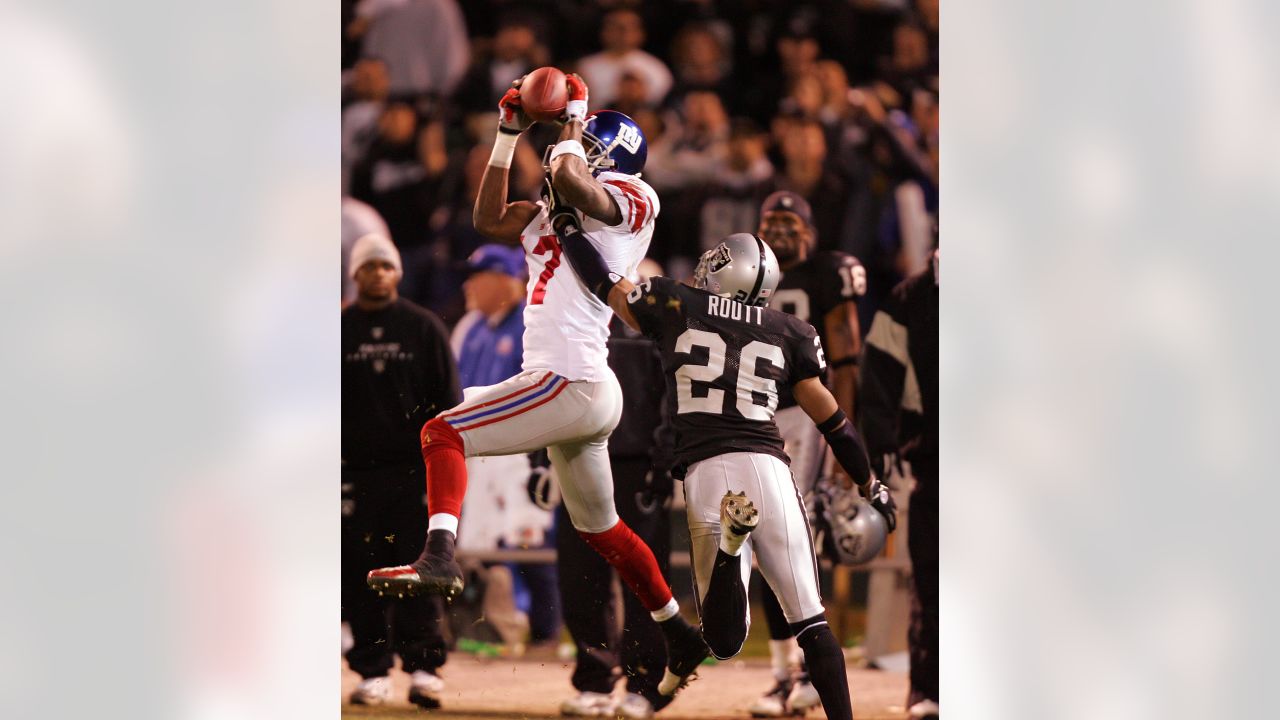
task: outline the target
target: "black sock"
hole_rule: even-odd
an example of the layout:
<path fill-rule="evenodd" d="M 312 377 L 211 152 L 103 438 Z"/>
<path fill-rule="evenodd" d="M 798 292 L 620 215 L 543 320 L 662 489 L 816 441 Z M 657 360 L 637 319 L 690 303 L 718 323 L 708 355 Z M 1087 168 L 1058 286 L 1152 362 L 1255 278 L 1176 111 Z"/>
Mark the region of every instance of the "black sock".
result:
<path fill-rule="evenodd" d="M 446 530 L 439 529 L 428 532 L 426 546 L 424 550 L 424 556 L 429 555 L 450 560 L 454 559 L 455 541 L 455 535 L 451 532 Z"/>
<path fill-rule="evenodd" d="M 852 720 L 851 702 L 842 648 L 827 624 L 824 615 L 820 614 L 791 625 L 804 656 L 808 669 L 810 681 L 819 695 L 828 720 Z"/>
<path fill-rule="evenodd" d="M 721 660 L 731 658 L 740 651 L 747 633 L 747 594 L 741 578 L 741 557 L 728 554 L 718 549 L 706 596 L 702 602 L 701 609 L 703 636 L 715 657 Z"/>

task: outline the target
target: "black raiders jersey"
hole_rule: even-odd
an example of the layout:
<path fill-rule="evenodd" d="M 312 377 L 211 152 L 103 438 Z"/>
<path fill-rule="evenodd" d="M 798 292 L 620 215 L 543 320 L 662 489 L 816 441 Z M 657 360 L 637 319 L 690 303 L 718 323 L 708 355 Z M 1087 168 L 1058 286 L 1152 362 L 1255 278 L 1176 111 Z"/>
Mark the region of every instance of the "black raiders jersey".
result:
<path fill-rule="evenodd" d="M 799 319 L 814 326 L 824 347 L 828 346 L 825 319 L 828 313 L 843 303 L 855 301 L 867 292 L 867 278 L 865 269 L 857 259 L 844 253 L 832 251 L 822 251 L 811 256 L 798 266 L 784 272 L 778 286 L 770 300 L 769 307 L 795 316 Z M 780 408 L 787 408 L 795 404 L 788 387 L 780 393 Z"/>
<path fill-rule="evenodd" d="M 773 417 L 780 389 L 825 373 L 826 364 L 821 342 L 814 328 L 796 317 L 766 308 L 749 306 L 657 276 L 636 287 L 628 296 L 629 306 L 643 333 L 658 343 L 676 434 L 676 477 L 682 477 L 687 466 L 710 457 L 733 452 L 765 453 L 790 463 Z"/>

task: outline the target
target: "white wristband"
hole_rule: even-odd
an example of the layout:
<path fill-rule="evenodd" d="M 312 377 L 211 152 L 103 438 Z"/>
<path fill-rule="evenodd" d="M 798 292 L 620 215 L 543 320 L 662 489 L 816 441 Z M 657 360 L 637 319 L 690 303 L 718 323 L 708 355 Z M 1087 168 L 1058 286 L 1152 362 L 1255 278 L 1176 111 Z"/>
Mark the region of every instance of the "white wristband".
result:
<path fill-rule="evenodd" d="M 587 113 L 587 100 L 572 100 L 567 102 L 565 111 L 568 120 L 585 120 Z"/>
<path fill-rule="evenodd" d="M 501 132 L 497 132 L 488 165 L 501 168 L 509 169 L 511 165 L 515 147 L 519 137 L 518 135 Z"/>
<path fill-rule="evenodd" d="M 565 140 L 560 142 L 553 148 L 550 159 L 553 160 L 562 155 L 569 154 L 581 158 L 585 164 L 587 159 L 584 147 L 580 141 L 576 140 Z"/>

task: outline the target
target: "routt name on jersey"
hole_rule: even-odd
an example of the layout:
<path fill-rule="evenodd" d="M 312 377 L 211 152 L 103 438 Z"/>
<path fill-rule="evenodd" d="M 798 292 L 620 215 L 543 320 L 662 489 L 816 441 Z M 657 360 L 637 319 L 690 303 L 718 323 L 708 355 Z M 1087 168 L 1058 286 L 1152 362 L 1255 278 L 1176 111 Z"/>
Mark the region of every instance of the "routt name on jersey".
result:
<path fill-rule="evenodd" d="M 707 314 L 722 318 L 760 324 L 763 316 L 764 308 L 756 306 L 748 306 L 730 299 L 708 294 L 707 299 Z"/>
<path fill-rule="evenodd" d="M 669 389 L 676 434 L 677 471 L 706 458 L 733 452 L 766 453 L 790 462 L 773 418 L 777 406 L 779 389 L 822 374 L 827 366 L 815 328 L 788 314 L 721 298 L 661 276 L 637 286 L 628 297 L 629 306 L 643 332 L 658 344 Z"/>

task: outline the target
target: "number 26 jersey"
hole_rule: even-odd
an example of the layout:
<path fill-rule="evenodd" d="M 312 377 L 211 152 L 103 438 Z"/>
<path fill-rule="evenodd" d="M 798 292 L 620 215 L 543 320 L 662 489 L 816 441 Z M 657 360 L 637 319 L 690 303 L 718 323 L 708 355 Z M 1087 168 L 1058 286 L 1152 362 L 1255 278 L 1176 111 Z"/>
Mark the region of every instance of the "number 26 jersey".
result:
<path fill-rule="evenodd" d="M 780 388 L 822 374 L 827 366 L 818 334 L 811 325 L 783 312 L 751 306 L 686 286 L 664 277 L 655 277 L 636 287 L 628 297 L 629 308 L 645 334 L 659 344 L 676 433 L 676 462 L 681 469 L 699 461 L 725 453 L 744 452 L 769 454 L 789 463 L 774 417 Z"/>

